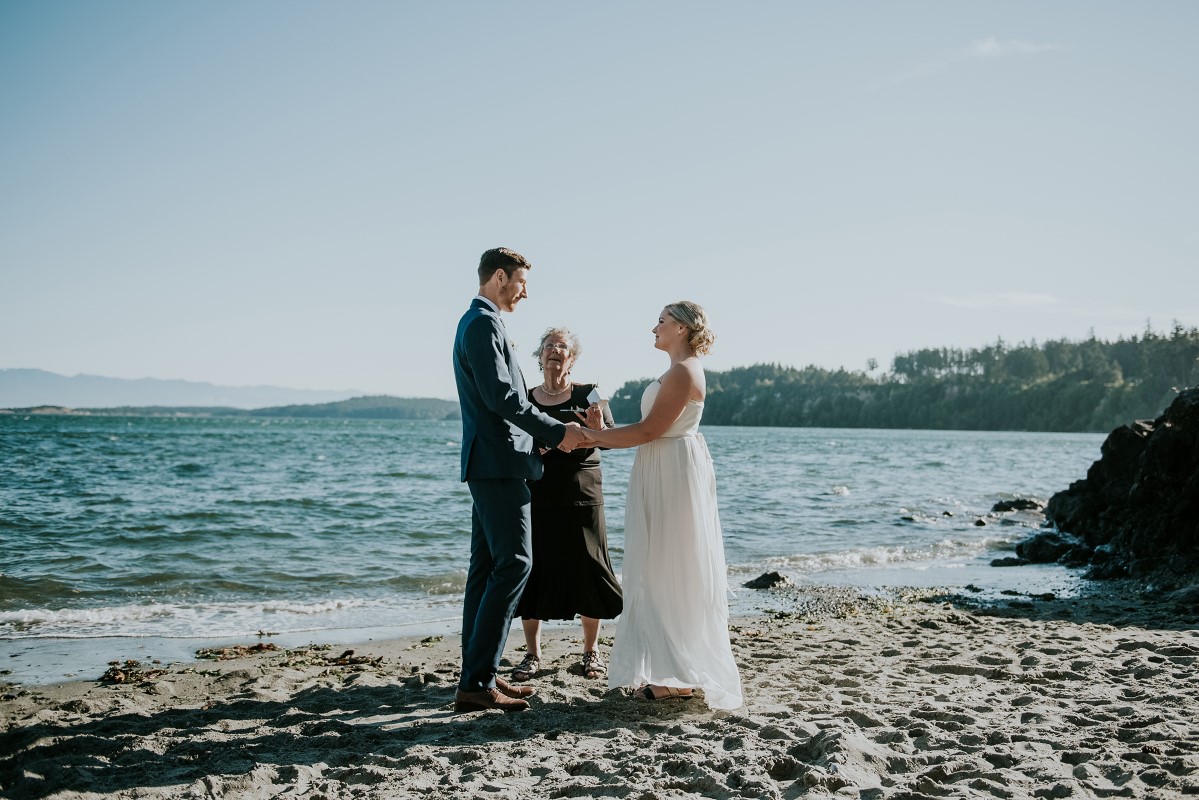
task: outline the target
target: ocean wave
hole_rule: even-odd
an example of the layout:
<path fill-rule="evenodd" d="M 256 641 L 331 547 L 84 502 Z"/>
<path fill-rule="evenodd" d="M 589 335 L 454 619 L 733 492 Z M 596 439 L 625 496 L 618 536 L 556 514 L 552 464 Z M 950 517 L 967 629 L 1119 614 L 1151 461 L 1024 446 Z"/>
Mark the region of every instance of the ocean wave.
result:
<path fill-rule="evenodd" d="M 294 507 L 304 509 L 319 508 L 327 505 L 326 501 L 316 498 L 302 497 L 258 498 L 249 499 L 241 498 L 222 498 L 215 500 L 218 505 L 244 506 L 269 508 L 271 507 L 290 508 Z"/>
<path fill-rule="evenodd" d="M 152 605 L 150 606 L 127 606 L 56 610 L 41 608 L 22 609 L 0 612 L 0 634 L 8 627 L 18 630 L 25 630 L 37 625 L 90 625 L 134 622 L 174 615 L 175 607 Z"/>
<path fill-rule="evenodd" d="M 220 512 L 208 511 L 187 511 L 183 512 L 165 513 L 161 516 L 165 519 L 173 521 L 220 521 L 229 519 L 229 515 Z"/>
<path fill-rule="evenodd" d="M 53 577 L 43 576 L 19 577 L 0 573 L 0 604 L 9 605 L 24 602 L 36 602 L 38 598 L 43 598 L 47 596 L 66 596 L 79 593 L 72 585 Z"/>
<path fill-rule="evenodd" d="M 355 612 L 373 609 L 386 612 L 393 604 L 386 601 L 370 601 L 357 598 L 338 598 L 306 602 L 281 600 L 237 603 L 179 604 L 145 604 L 63 609 L 31 608 L 0 612 L 0 638 L 96 638 L 116 636 L 237 636 L 250 634 L 264 629 L 279 632 L 300 631 L 336 627 Z"/>
<path fill-rule="evenodd" d="M 768 558 L 764 561 L 769 568 L 793 571 L 809 575 L 824 572 L 885 566 L 914 565 L 934 561 L 977 558 L 989 550 L 1009 550 L 1015 545 L 1010 538 L 988 537 L 969 540 L 945 539 L 930 545 L 914 547 L 901 545 L 865 547 L 819 553 L 799 553 Z M 749 572 L 762 565 L 738 565 L 739 571 Z"/>

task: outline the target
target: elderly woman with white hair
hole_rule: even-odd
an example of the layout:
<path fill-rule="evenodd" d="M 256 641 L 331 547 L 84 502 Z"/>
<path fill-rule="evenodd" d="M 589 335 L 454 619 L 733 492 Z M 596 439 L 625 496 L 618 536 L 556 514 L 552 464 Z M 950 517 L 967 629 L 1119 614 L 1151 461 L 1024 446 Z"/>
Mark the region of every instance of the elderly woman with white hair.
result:
<path fill-rule="evenodd" d="M 533 561 L 531 573 L 515 613 L 522 618 L 527 653 L 511 674 L 513 681 L 529 681 L 541 671 L 541 621 L 581 617 L 584 643 L 579 669 L 586 678 L 603 678 L 608 670 L 598 648 L 600 621 L 617 617 L 623 609 L 622 589 L 611 565 L 607 544 L 599 448 L 580 447 L 568 452 L 552 449 L 543 450 L 544 476 L 531 482 Z M 543 334 L 536 354 L 543 381 L 529 391 L 530 400 L 539 410 L 563 422 L 579 421 L 597 431 L 614 425 L 610 412 L 588 399 L 596 385 L 571 381 L 571 372 L 581 350 L 578 337 L 566 328 L 550 328 Z"/>

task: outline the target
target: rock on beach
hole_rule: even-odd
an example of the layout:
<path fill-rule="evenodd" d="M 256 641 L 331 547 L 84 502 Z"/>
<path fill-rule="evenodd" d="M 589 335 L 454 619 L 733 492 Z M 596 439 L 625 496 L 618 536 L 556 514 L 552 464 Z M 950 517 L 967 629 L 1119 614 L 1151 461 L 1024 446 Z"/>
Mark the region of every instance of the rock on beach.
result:
<path fill-rule="evenodd" d="M 1155 592 L 1175 590 L 1199 583 L 1199 387 L 1181 391 L 1163 414 L 1153 421 L 1138 421 L 1113 430 L 1102 445 L 1101 458 L 1092 464 L 1085 477 L 1049 499 L 1045 514 L 1057 530 L 1037 534 L 1018 548 L 1018 554 L 1032 561 L 1060 561 L 1090 565 L 1089 578 L 1135 578 Z"/>

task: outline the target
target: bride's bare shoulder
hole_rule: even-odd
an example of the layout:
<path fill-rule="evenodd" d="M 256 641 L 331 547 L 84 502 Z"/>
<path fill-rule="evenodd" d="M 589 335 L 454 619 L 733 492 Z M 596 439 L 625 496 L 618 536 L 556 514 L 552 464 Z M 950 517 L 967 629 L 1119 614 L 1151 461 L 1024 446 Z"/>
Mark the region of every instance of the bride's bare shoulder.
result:
<path fill-rule="evenodd" d="M 685 384 L 688 398 L 696 401 L 703 402 L 706 392 L 706 379 L 705 374 L 698 358 L 691 357 L 673 365 L 663 377 L 664 383 L 668 378 L 673 382 Z"/>
<path fill-rule="evenodd" d="M 692 398 L 702 403 L 706 396 L 706 375 L 700 362 L 699 358 L 693 358 L 688 360 L 690 364 L 690 368 L 694 377 L 697 395 Z"/>

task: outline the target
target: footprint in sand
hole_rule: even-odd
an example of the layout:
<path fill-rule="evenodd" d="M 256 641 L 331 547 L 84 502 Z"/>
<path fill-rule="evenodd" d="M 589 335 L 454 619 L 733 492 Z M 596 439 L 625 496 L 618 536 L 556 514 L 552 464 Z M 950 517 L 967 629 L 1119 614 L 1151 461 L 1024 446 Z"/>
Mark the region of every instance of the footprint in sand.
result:
<path fill-rule="evenodd" d="M 1011 658 L 1002 656 L 993 656 L 984 654 L 978 656 L 976 660 L 982 664 L 994 666 L 999 666 L 1011 664 Z"/>

